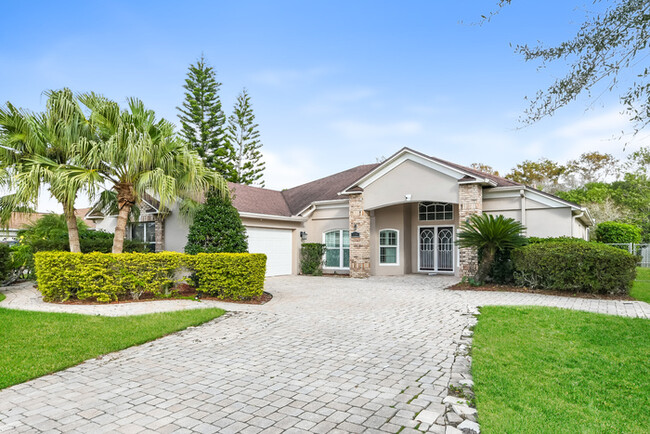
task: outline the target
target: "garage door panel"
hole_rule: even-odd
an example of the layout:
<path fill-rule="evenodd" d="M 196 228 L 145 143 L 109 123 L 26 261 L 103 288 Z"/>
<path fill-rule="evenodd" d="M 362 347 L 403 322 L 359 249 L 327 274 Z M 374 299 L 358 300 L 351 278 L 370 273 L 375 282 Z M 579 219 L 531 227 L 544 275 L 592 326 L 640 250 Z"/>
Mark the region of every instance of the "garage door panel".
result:
<path fill-rule="evenodd" d="M 271 276 L 292 274 L 292 231 L 290 230 L 247 227 L 249 250 L 250 253 L 263 253 L 267 255 L 267 268 L 266 275 Z"/>

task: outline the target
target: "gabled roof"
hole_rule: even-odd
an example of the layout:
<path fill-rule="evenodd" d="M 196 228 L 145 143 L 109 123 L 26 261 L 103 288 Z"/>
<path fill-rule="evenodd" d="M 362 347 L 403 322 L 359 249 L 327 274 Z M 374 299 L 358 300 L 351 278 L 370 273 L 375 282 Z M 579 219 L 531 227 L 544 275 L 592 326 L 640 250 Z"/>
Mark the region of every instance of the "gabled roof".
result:
<path fill-rule="evenodd" d="M 303 211 L 313 202 L 341 199 L 340 192 L 354 192 L 363 190 L 356 184 L 361 180 L 376 172 L 389 163 L 391 159 L 402 153 L 410 153 L 427 159 L 449 168 L 459 175 L 459 182 L 481 182 L 487 185 L 505 187 L 520 186 L 524 185 L 503 178 L 423 154 L 408 148 L 403 148 L 384 162 L 380 163 L 361 165 L 314 181 L 281 191 L 230 183 L 229 187 L 233 195 L 233 204 L 241 212 L 289 217 L 294 216 Z"/>
<path fill-rule="evenodd" d="M 303 210 L 313 202 L 318 201 L 340 199 L 339 193 L 344 189 L 373 170 L 381 164 L 377 163 L 357 166 L 347 170 L 283 191 L 282 193 L 291 211 L 294 215 Z"/>
<path fill-rule="evenodd" d="M 233 183 L 228 183 L 234 207 L 240 212 L 248 212 L 252 213 L 282 216 L 291 216 L 292 214 L 281 191 L 268 189 Z"/>
<path fill-rule="evenodd" d="M 469 183 L 473 182 L 482 183 L 489 186 L 499 187 L 520 186 L 524 185 L 492 174 L 491 174 L 454 163 L 435 157 L 430 156 L 406 147 L 404 147 L 360 178 L 355 181 L 341 192 L 348 193 L 359 191 L 360 187 L 357 183 L 361 184 L 364 179 L 371 179 L 375 173 L 381 175 L 381 171 L 397 161 L 405 155 L 411 154 L 422 161 L 427 161 L 438 165 L 442 170 L 446 170 L 450 173 L 454 173 L 460 183 Z"/>

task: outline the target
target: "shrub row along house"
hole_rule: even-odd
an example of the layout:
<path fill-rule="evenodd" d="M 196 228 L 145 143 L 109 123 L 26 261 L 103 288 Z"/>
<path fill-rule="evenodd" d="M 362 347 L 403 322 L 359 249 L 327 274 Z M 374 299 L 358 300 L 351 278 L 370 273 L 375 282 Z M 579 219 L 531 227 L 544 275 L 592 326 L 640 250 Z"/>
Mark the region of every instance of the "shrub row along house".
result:
<path fill-rule="evenodd" d="M 403 148 L 382 163 L 363 165 L 287 190 L 279 191 L 230 183 L 233 201 L 247 230 L 250 253 L 264 253 L 268 256 L 267 275 L 297 274 L 299 270 L 299 251 L 302 242 L 325 243 L 324 273 L 349 274 L 354 277 L 416 273 L 447 273 L 459 275 L 471 275 L 478 259 L 471 250 L 458 248 L 455 242 L 458 225 L 474 213 L 500 214 L 518 220 L 526 227 L 528 236 L 545 237 L 566 236 L 587 239 L 593 221 L 587 210 L 574 203 L 512 181 Z M 177 209 L 163 210 L 153 198 L 143 202 L 140 222 L 131 225 L 130 236 L 149 243 L 154 251 L 184 251 L 190 224 L 182 220 Z M 115 225 L 115 216 L 103 216 L 98 210 L 91 209 L 86 218 L 97 220 L 97 229 L 112 230 Z"/>

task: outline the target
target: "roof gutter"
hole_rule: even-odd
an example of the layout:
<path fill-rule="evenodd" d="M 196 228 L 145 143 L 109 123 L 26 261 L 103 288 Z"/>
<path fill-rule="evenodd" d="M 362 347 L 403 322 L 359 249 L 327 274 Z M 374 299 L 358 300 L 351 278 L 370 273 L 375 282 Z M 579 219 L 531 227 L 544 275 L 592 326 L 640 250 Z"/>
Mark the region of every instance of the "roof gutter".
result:
<path fill-rule="evenodd" d="M 295 216 L 280 216 L 274 215 L 253 213 L 247 212 L 239 212 L 240 217 L 246 218 L 250 218 L 272 220 L 280 221 L 297 222 L 304 222 L 307 220 L 305 217 Z"/>

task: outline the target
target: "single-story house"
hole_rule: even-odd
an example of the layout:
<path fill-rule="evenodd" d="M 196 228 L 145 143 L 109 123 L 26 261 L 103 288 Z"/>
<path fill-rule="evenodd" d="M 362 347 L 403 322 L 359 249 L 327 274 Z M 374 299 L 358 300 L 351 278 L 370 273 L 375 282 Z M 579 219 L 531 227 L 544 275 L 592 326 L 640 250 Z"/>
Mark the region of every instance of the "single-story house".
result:
<path fill-rule="evenodd" d="M 324 259 L 324 273 L 349 274 L 354 277 L 416 273 L 445 273 L 465 276 L 473 273 L 477 262 L 476 254 L 470 249 L 459 249 L 455 242 L 460 223 L 475 213 L 501 214 L 518 220 L 527 228 L 527 235 L 541 237 L 567 236 L 587 239 L 593 221 L 587 210 L 576 204 L 510 180 L 436 158 L 405 147 L 382 163 L 362 165 L 289 189 L 280 191 L 230 183 L 233 201 L 247 230 L 250 252 L 267 253 L 267 275 L 299 274 L 300 245 L 304 242 L 324 243 L 327 247 Z M 149 199 L 142 204 L 141 222 L 132 224 L 129 232 L 131 236 L 149 243 L 155 251 L 184 251 L 189 227 L 175 208 L 161 214 L 155 200 Z M 97 220 L 97 228 L 111 231 L 115 225 L 115 217 L 105 217 L 92 209 L 87 218 Z"/>

